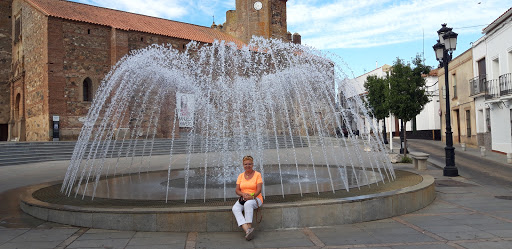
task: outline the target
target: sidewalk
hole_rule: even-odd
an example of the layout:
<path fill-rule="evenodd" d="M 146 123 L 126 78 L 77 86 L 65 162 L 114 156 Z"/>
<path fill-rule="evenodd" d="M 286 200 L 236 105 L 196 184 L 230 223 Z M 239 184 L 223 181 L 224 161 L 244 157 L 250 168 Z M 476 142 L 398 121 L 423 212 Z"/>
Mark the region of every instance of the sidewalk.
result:
<path fill-rule="evenodd" d="M 413 213 L 388 219 L 362 223 L 336 226 L 316 227 L 288 230 L 258 231 L 253 241 L 245 241 L 242 232 L 186 233 L 144 232 L 102 230 L 67 226 L 43 221 L 30 217 L 19 210 L 16 200 L 19 189 L 11 190 L 0 194 L 0 249 L 9 248 L 328 248 L 421 249 L 476 248 L 512 248 L 512 193 L 510 189 L 493 185 L 481 185 L 462 176 L 449 178 L 442 176 L 441 166 L 430 163 L 427 170 L 418 173 L 431 175 L 436 178 L 437 199 L 428 207 Z M 506 163 L 506 156 L 489 152 L 485 159 L 489 163 Z M 465 152 L 456 147 L 456 156 L 463 157 L 476 153 L 480 149 L 470 148 Z M 394 164 L 395 168 L 414 171 L 411 164 Z M 442 147 L 442 143 L 438 141 L 429 141 L 429 146 Z"/>
<path fill-rule="evenodd" d="M 504 164 L 508 164 L 507 162 L 507 158 L 506 154 L 495 152 L 488 150 L 485 151 L 485 156 L 481 156 L 481 151 L 479 147 L 471 147 L 467 146 L 465 152 L 459 144 L 454 144 L 456 158 L 458 156 L 464 157 L 465 156 L 474 156 L 482 157 L 482 159 L 489 160 L 490 164 L 492 162 Z M 443 148 L 443 150 L 446 145 L 444 141 L 425 140 L 421 140 L 422 143 L 426 143 L 436 147 Z M 393 152 L 398 154 L 400 147 L 400 140 L 397 138 L 393 138 Z M 409 139 L 408 142 L 420 141 L 415 139 Z M 509 164 L 511 168 L 512 164 Z M 444 162 L 441 163 L 444 165 Z M 388 147 L 389 149 L 389 144 Z"/>

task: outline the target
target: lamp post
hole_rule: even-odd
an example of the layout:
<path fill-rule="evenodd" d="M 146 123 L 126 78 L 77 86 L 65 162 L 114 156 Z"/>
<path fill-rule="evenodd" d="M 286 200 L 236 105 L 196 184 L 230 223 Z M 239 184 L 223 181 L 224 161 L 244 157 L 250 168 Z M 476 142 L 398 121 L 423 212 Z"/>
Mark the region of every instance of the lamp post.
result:
<path fill-rule="evenodd" d="M 452 28 L 446 27 L 446 24 L 442 24 L 442 28 L 437 31 L 439 38 L 438 42 L 433 47 L 436 55 L 436 59 L 444 66 L 445 83 L 446 99 L 446 111 L 445 115 L 446 119 L 446 145 L 445 150 L 446 164 L 443 170 L 443 175 L 452 177 L 454 176 L 458 176 L 458 170 L 455 164 L 455 153 L 453 145 L 453 140 L 451 126 L 450 109 L 450 105 L 448 75 L 448 65 L 452 58 L 452 54 L 456 47 L 458 33 L 452 32 Z"/>

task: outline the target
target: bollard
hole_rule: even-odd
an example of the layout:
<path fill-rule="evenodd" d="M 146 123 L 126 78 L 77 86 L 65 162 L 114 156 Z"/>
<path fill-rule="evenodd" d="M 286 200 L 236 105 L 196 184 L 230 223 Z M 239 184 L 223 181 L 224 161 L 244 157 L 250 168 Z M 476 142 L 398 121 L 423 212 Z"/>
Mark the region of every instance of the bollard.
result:
<path fill-rule="evenodd" d="M 508 164 L 512 164 L 512 153 L 507 153 L 507 162 Z"/>
<path fill-rule="evenodd" d="M 481 146 L 480 148 L 481 152 L 481 157 L 485 157 L 486 155 L 486 150 L 485 146 Z"/>
<path fill-rule="evenodd" d="M 466 143 L 461 143 L 461 147 L 462 151 L 466 151 Z"/>

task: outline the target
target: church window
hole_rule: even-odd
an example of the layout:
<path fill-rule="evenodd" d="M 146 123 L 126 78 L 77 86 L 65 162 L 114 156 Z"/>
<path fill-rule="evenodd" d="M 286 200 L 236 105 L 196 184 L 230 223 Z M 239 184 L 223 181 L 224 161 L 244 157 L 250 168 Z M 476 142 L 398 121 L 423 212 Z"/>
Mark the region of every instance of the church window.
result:
<path fill-rule="evenodd" d="M 16 97 L 15 106 L 14 116 L 15 114 L 15 120 L 19 120 L 19 119 L 21 116 L 21 111 L 20 113 L 21 107 L 21 98 L 19 92 Z"/>
<path fill-rule="evenodd" d="M 21 15 L 18 15 L 15 20 L 14 35 L 14 43 L 18 43 L 21 39 L 21 28 L 22 30 L 21 21 Z"/>
<path fill-rule="evenodd" d="M 88 34 L 91 34 L 91 30 L 89 28 L 88 30 Z"/>
<path fill-rule="evenodd" d="M 92 82 L 90 78 L 86 78 L 83 82 L 82 87 L 83 97 L 83 101 L 92 101 Z"/>

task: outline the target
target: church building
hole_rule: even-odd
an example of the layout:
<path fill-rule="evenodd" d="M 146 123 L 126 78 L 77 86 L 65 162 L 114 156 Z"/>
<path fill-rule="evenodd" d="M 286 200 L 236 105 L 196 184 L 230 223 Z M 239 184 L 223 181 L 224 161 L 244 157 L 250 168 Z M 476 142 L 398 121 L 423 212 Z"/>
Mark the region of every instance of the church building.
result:
<path fill-rule="evenodd" d="M 103 78 L 117 61 L 132 50 L 144 48 L 152 44 L 169 44 L 174 48 L 183 52 L 190 41 L 197 41 L 204 45 L 210 44 L 217 40 L 224 40 L 242 46 L 248 43 L 253 36 L 279 39 L 300 44 L 300 35 L 288 33 L 286 19 L 286 0 L 236 0 L 236 10 L 227 11 L 225 24 L 207 27 L 62 0 L 5 0 L 0 2 L 0 141 L 47 141 L 57 138 L 61 140 L 75 140 L 78 136 L 86 115 L 94 98 L 94 94 Z M 54 120 L 59 122 L 58 135 L 54 133 Z"/>

